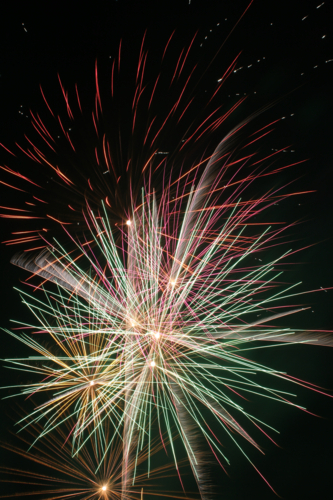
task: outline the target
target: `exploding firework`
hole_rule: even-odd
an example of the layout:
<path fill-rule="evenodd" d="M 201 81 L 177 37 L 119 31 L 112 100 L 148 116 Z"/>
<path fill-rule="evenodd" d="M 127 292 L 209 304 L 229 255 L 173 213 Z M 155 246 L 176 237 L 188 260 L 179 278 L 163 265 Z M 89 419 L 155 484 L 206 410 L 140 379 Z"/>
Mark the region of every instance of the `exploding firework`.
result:
<path fill-rule="evenodd" d="M 159 492 L 159 496 L 171 498 L 185 498 L 170 491 L 162 493 L 157 489 L 158 485 L 154 484 L 157 479 L 172 477 L 170 466 L 155 467 L 149 474 L 149 478 L 145 472 L 140 472 L 144 463 L 148 459 L 147 447 L 142 448 L 139 457 L 134 454 L 126 466 L 126 474 L 138 471 L 136 485 L 129 485 L 125 488 L 123 482 L 124 469 L 122 456 L 123 448 L 121 440 L 105 432 L 105 438 L 111 443 L 106 453 L 104 444 L 94 437 L 87 441 L 80 454 L 76 454 L 69 442 L 67 434 L 72 432 L 69 418 L 66 425 L 67 432 L 59 428 L 29 450 L 27 450 L 43 431 L 43 427 L 37 423 L 29 427 L 28 431 L 19 433 L 16 438 L 19 444 L 1 443 L 1 447 L 11 456 L 15 457 L 15 469 L 7 465 L 0 468 L 1 482 L 15 484 L 16 493 L 10 493 L 10 487 L 7 494 L 1 494 L 0 498 L 7 498 L 17 496 L 17 488 L 20 484 L 20 497 L 36 496 L 46 500 L 65 498 L 70 498 L 84 500 L 113 500 L 122 499 L 131 500 L 143 498 L 143 493 L 150 496 Z M 162 447 L 155 440 L 148 454 L 158 453 Z"/>
<path fill-rule="evenodd" d="M 132 206 L 132 213 L 123 231 L 120 246 L 116 241 L 106 213 L 95 216 L 88 206 L 86 224 L 92 238 L 82 241 L 70 238 L 76 244 L 78 253 L 67 253 L 56 242 L 37 256 L 22 253 L 15 256 L 12 262 L 57 285 L 57 291 L 47 292 L 48 302 L 44 303 L 24 293 L 24 300 L 43 325 L 32 335 L 15 336 L 40 354 L 28 360 L 10 360 L 16 367 L 44 376 L 43 380 L 23 387 L 24 394 L 49 393 L 49 397 L 28 416 L 34 423 L 44 418 L 43 436 L 62 423 L 64 412 L 68 410 L 75 421 L 73 441 L 79 454 L 86 442 L 85 432 L 102 434 L 105 421 L 124 437 L 124 471 L 134 448 L 138 451 L 146 443 L 149 451 L 155 430 L 153 423 L 156 419 L 160 435 L 167 433 L 176 466 L 178 461 L 172 438 L 172 429 L 177 428 L 200 490 L 204 495 L 205 479 L 197 448 L 197 439 L 191 431 L 195 425 L 219 462 L 228 461 L 222 449 L 221 434 L 222 429 L 245 454 L 234 433 L 261 449 L 239 422 L 245 418 L 265 434 L 269 427 L 237 401 L 250 393 L 299 407 L 290 400 L 292 394 L 256 380 L 257 374 L 314 387 L 273 369 L 253 362 L 242 355 L 253 341 L 330 344 L 331 336 L 278 327 L 275 323 L 284 316 L 301 311 L 304 307 L 284 305 L 286 300 L 296 295 L 295 285 L 284 286 L 281 280 L 281 264 L 293 253 L 291 249 L 264 263 L 254 262 L 254 255 L 262 255 L 280 242 L 282 230 L 268 227 L 254 235 L 250 220 L 270 206 L 278 195 L 273 190 L 254 200 L 239 199 L 245 190 L 243 178 L 239 183 L 232 178 L 221 188 L 223 176 L 229 169 L 228 160 L 216 176 L 216 158 L 223 157 L 224 140 L 195 183 L 179 183 L 176 197 L 172 196 L 171 181 L 166 184 L 159 203 L 149 182 L 143 187 L 141 204 Z M 44 348 L 37 338 L 50 334 L 58 352 Z M 130 481 L 124 472 L 124 485 Z M 212 417 L 207 420 L 207 409 Z"/>
<path fill-rule="evenodd" d="M 71 420 L 72 430 L 62 435 L 73 443 L 67 456 L 78 460 L 93 447 L 100 471 L 107 466 L 113 436 L 124 436 L 120 493 L 126 494 L 133 478 L 137 484 L 138 476 L 131 465 L 144 445 L 149 468 L 154 433 L 167 433 L 177 469 L 179 453 L 173 445 L 172 429 L 177 429 L 203 497 L 207 489 L 199 433 L 222 465 L 227 459 L 222 448 L 223 430 L 245 454 L 236 435 L 261 448 L 242 425 L 246 421 L 265 432 L 272 429 L 247 410 L 245 397 L 254 394 L 292 405 L 292 395 L 263 380 L 273 379 L 307 384 L 244 357 L 256 341 L 331 344 L 330 336 L 290 329 L 277 325 L 285 315 L 302 311 L 306 306 L 285 305 L 298 292 L 281 282 L 282 267 L 294 252 L 288 249 L 276 256 L 284 231 L 283 223 L 269 223 L 261 216 L 266 208 L 296 193 L 275 187 L 256 196 L 256 186 L 297 162 L 281 166 L 276 161 L 287 148 L 261 153 L 259 143 L 276 126 L 269 122 L 252 133 L 243 134 L 253 115 L 226 134 L 223 128 L 230 115 L 244 101 L 244 97 L 223 108 L 215 102 L 226 79 L 236 70 L 237 57 L 226 65 L 204 105 L 195 102 L 198 68 L 188 69 L 193 39 L 178 57 L 172 72 L 168 63 L 168 82 L 162 72 L 146 78 L 149 58 L 142 42 L 132 98 L 123 102 L 119 93 L 123 55 L 121 44 L 111 69 L 111 101 L 103 104 L 100 71 L 95 69 L 96 94 L 94 111 L 88 121 L 80 89 L 71 94 L 59 79 L 67 116 L 61 116 L 42 90 L 48 117 L 32 114 L 32 122 L 37 135 L 18 147 L 38 166 L 34 174 L 24 175 L 4 165 L 5 183 L 25 197 L 25 210 L 6 205 L 1 216 L 24 224 L 7 243 L 46 248 L 39 255 L 19 254 L 11 262 L 58 286 L 46 285 L 46 300 L 21 292 L 24 301 L 39 320 L 39 326 L 24 324 L 25 334 L 9 333 L 36 351 L 32 358 L 8 360 L 35 380 L 20 387 L 25 396 L 33 396 L 39 403 L 21 425 L 42 425 L 34 438 L 34 448 L 51 439 Z M 60 223 L 64 225 L 69 239 L 62 246 L 46 234 Z M 93 498 L 105 493 L 100 479 L 86 492 Z M 110 103 L 111 114 L 120 118 L 106 125 L 105 111 Z M 159 108 L 166 92 L 169 98 L 163 113 Z M 161 58 L 168 57 L 170 39 Z M 97 139 L 92 145 L 92 130 Z"/>

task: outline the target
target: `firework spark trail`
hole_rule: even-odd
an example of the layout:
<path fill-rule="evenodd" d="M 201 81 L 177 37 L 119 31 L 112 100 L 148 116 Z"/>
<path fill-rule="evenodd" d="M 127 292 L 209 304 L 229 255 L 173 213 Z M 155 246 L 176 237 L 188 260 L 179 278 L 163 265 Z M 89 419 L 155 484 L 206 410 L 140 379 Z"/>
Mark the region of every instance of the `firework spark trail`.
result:
<path fill-rule="evenodd" d="M 45 91 L 41 91 L 47 114 L 42 119 L 38 113 L 31 113 L 34 136 L 25 136 L 26 145 L 16 145 L 34 164 L 28 176 L 6 165 L 0 167 L 5 177 L 0 183 L 24 193 L 25 201 L 24 207 L 3 206 L 0 216 L 24 225 L 38 221 L 38 225 L 29 236 L 22 230 L 13 232 L 13 237 L 5 243 L 9 245 L 26 245 L 31 251 L 33 243 L 45 246 L 44 234 L 60 224 L 67 224 L 73 233 L 84 228 L 84 217 L 81 212 L 85 210 L 87 200 L 94 211 L 99 211 L 101 199 L 107 208 L 109 220 L 123 227 L 133 203 L 137 205 L 141 197 L 140 190 L 148 170 L 154 173 L 154 179 L 161 179 L 163 170 L 166 166 L 173 174 L 173 185 L 179 184 L 178 174 L 179 166 L 185 163 L 184 181 L 193 182 L 200 163 L 206 163 L 205 154 L 210 158 L 206 171 L 210 176 L 200 178 L 209 187 L 212 175 L 218 172 L 220 164 L 231 158 L 238 140 L 244 129 L 260 112 L 253 113 L 228 134 L 214 153 L 207 144 L 219 143 L 225 121 L 246 98 L 241 97 L 236 104 L 222 106 L 212 103 L 235 67 L 237 56 L 219 79 L 213 94 L 203 106 L 200 101 L 200 113 L 185 126 L 187 115 L 191 116 L 191 110 L 197 97 L 196 89 L 210 65 L 205 62 L 205 71 L 200 73 L 197 67 L 189 68 L 189 55 L 193 48 L 193 38 L 184 49 L 172 77 L 170 73 L 170 62 L 156 74 L 148 73 L 149 59 L 144 37 L 140 50 L 137 71 L 132 72 L 136 77 L 131 88 L 133 95 L 125 96 L 125 101 L 133 102 L 127 118 L 134 126 L 130 137 L 125 136 L 120 123 L 115 123 L 114 116 L 126 114 L 112 92 L 111 101 L 106 94 L 104 108 L 97 63 L 95 67 L 95 84 L 94 109 L 91 115 L 96 138 L 91 149 L 91 127 L 87 125 L 77 85 L 72 97 L 59 77 L 60 93 L 66 114 L 63 118 L 47 98 Z M 261 164 L 276 159 L 284 148 L 263 159 L 258 150 L 251 151 L 242 158 L 232 159 L 240 164 L 245 161 L 255 169 Z M 118 58 L 118 73 L 112 69 L 112 90 L 124 87 L 120 69 L 121 43 L 114 64 Z M 164 99 L 164 89 L 166 82 L 174 104 L 161 112 L 160 104 Z M 245 149 L 264 135 L 256 136 L 260 129 L 241 147 Z M 106 133 L 103 127 L 106 112 L 112 109 Z M 162 63 L 168 55 L 170 36 L 163 53 Z M 165 159 L 158 156 L 166 149 L 171 149 Z M 163 191 L 155 190 L 159 202 Z M 68 171 L 68 164 L 74 165 L 73 171 Z M 92 157 L 95 161 L 87 163 L 86 159 Z M 4 146 L 6 152 L 13 155 L 10 149 Z M 192 199 L 199 203 L 200 197 L 196 196 Z M 215 169 L 210 168 L 210 163 L 215 163 Z M 243 182 L 252 180 L 246 176 Z M 274 120 L 270 125 L 276 124 L 279 120 Z M 193 169 L 194 179 L 189 175 Z M 271 174 L 279 172 L 278 167 Z"/>

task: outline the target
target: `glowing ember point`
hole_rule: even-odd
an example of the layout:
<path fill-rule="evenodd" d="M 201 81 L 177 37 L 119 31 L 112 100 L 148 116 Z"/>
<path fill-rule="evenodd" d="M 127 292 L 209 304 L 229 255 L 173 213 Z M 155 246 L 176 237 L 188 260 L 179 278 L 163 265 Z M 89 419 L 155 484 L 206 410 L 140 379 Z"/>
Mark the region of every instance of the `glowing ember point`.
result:
<path fill-rule="evenodd" d="M 136 321 L 132 318 L 129 316 L 128 315 L 128 320 L 132 327 L 134 327 L 136 325 Z"/>
<path fill-rule="evenodd" d="M 176 285 L 176 281 L 174 280 L 170 280 L 170 284 L 171 286 L 175 286 Z"/>
<path fill-rule="evenodd" d="M 155 332 L 154 335 L 156 339 L 159 339 L 160 337 L 160 333 L 159 332 Z"/>
<path fill-rule="evenodd" d="M 129 220 L 127 220 L 126 223 L 126 225 L 130 226 L 131 225 L 131 221 Z"/>
<path fill-rule="evenodd" d="M 96 383 L 93 381 L 92 381 L 90 382 L 90 386 L 92 386 Z"/>
<path fill-rule="evenodd" d="M 150 366 L 153 367 L 156 365 L 155 361 L 151 361 Z"/>
<path fill-rule="evenodd" d="M 106 491 L 106 487 L 105 484 L 102 488 L 103 491 Z"/>

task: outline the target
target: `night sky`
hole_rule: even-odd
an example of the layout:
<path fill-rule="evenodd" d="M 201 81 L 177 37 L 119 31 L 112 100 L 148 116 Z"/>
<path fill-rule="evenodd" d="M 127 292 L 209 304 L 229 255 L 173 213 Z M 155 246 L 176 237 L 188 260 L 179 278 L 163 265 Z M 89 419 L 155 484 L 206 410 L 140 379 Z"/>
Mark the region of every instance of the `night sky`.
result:
<path fill-rule="evenodd" d="M 295 255 L 294 263 L 287 268 L 287 282 L 303 281 L 299 291 L 319 290 L 303 296 L 302 301 L 309 309 L 289 321 L 290 327 L 333 331 L 332 291 L 319 289 L 333 287 L 332 252 L 333 203 L 332 126 L 333 99 L 332 94 L 333 79 L 332 2 L 316 0 L 255 0 L 237 25 L 249 2 L 241 0 L 180 0 L 173 2 L 134 0 L 110 0 L 106 2 L 87 2 L 88 8 L 81 2 L 34 2 L 13 2 L 1 11 L 0 113 L 2 122 L 0 142 L 12 151 L 32 129 L 29 110 L 37 113 L 45 109 L 39 86 L 65 113 L 57 75 L 59 74 L 66 88 L 73 88 L 76 82 L 83 93 L 88 111 L 94 107 L 94 71 L 96 59 L 102 76 L 109 79 L 113 60 L 117 53 L 120 39 L 123 45 L 124 73 L 130 80 L 136 70 L 143 34 L 147 30 L 145 46 L 148 50 L 147 73 L 159 66 L 163 49 L 171 33 L 175 30 L 171 52 L 174 62 L 196 33 L 186 72 L 197 63 L 204 70 L 195 87 L 197 110 L 214 91 L 217 82 L 240 51 L 236 69 L 220 92 L 216 105 L 225 104 L 246 93 L 248 97 L 219 133 L 211 139 L 216 141 L 247 116 L 264 107 L 270 107 L 259 116 L 259 125 L 284 117 L 277 126 L 276 132 L 262 142 L 267 151 L 289 146 L 285 162 L 309 160 L 287 174 L 281 174 L 281 184 L 294 180 L 297 190 L 315 192 L 287 200 L 274 208 L 274 217 L 278 220 L 299 221 L 289 234 L 295 248 L 307 247 Z M 298 394 L 297 402 L 316 416 L 288 407 L 252 398 L 257 416 L 281 432 L 274 436 L 278 446 L 260 436 L 265 456 L 248 446 L 244 447 L 253 462 L 283 499 L 331 498 L 333 430 L 333 399 L 301 388 L 293 388 Z M 333 350 L 329 348 L 302 345 L 255 351 L 253 359 L 314 383 L 333 395 Z M 274 499 L 275 495 L 229 440 L 224 440 L 225 451 L 232 464 L 226 468 L 229 476 L 212 465 L 212 479 L 218 499 Z M 25 272 L 9 265 L 9 260 L 18 247 L 1 245 L 1 327 L 10 328 L 9 319 L 29 320 L 30 316 L 13 288 L 26 278 Z M 10 155 L 0 147 L 0 163 L 29 176 L 34 166 L 32 161 Z M 11 416 L 13 403 L 3 399 L 0 403 L 1 440 L 13 440 L 6 430 L 12 428 Z M 6 334 L 1 333 L 2 358 L 29 354 Z M 1 205 L 22 206 L 20 194 L 0 184 Z M 12 220 L 1 219 L 1 241 L 8 240 L 18 227 Z M 22 376 L 1 367 L 3 385 L 20 382 Z M 130 85 L 125 78 L 119 93 L 124 101 L 133 98 Z M 176 477 L 168 484 L 161 482 L 161 488 L 181 489 Z M 163 114 L 170 103 L 167 90 L 160 104 Z M 14 459 L 0 450 L 0 466 Z M 165 149 L 172 147 L 172 138 L 166 138 Z M 189 476 L 187 483 L 194 492 L 196 486 Z M 121 120 L 121 126 L 127 125 L 125 115 Z M 9 390 L 3 389 L 2 396 L 9 395 Z"/>

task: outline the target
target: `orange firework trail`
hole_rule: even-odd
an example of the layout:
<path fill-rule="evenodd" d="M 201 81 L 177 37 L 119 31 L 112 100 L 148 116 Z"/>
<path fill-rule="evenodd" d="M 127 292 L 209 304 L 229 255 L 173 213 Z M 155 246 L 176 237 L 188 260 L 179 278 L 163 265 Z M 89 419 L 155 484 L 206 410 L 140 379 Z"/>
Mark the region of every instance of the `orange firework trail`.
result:
<path fill-rule="evenodd" d="M 195 495 L 187 496 L 174 493 L 170 491 L 160 492 L 156 479 L 172 478 L 172 474 L 170 465 L 155 467 L 147 477 L 147 473 L 138 472 L 135 485 L 124 488 L 123 479 L 125 471 L 123 465 L 123 446 L 119 437 L 115 438 L 106 431 L 97 438 L 88 440 L 82 452 L 77 455 L 69 443 L 67 434 L 71 432 L 70 421 L 67 421 L 67 433 L 62 428 L 51 434 L 28 451 L 27 450 L 44 429 L 38 424 L 29 427 L 28 431 L 19 433 L 16 437 L 17 444 L 0 443 L 1 448 L 19 460 L 23 468 L 4 466 L 0 467 L 0 482 L 14 486 L 20 485 L 20 498 L 35 496 L 44 500 L 51 500 L 69 498 L 80 500 L 139 500 L 142 496 L 144 491 L 146 499 L 155 494 L 163 498 L 195 500 Z M 127 465 L 126 474 L 133 474 L 134 470 L 140 470 L 148 457 L 148 451 L 146 447 L 142 449 L 139 458 L 134 453 Z M 0 494 L 0 498 L 11 498 L 18 495 L 7 485 L 7 493 Z M 150 450 L 150 454 L 154 455 L 162 449 L 161 443 L 154 442 Z M 105 440 L 108 444 L 108 450 L 105 454 Z"/>

